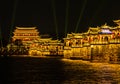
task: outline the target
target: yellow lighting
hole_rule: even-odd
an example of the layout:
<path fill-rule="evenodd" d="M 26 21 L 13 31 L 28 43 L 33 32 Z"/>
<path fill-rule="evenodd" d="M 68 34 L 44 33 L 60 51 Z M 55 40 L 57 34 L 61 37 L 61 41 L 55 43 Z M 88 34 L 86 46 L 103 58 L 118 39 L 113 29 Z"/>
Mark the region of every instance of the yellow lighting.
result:
<path fill-rule="evenodd" d="M 92 48 L 95 46 L 91 45 L 91 49 Z"/>

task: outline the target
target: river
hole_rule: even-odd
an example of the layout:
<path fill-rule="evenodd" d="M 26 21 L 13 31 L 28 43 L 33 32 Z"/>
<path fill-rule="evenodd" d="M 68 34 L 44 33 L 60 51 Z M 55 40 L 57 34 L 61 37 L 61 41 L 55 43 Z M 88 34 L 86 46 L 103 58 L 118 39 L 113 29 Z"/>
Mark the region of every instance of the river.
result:
<path fill-rule="evenodd" d="M 98 63 L 92 63 L 88 61 L 77 60 L 73 60 L 60 58 L 43 58 L 25 57 L 10 57 L 8 58 L 0 58 L 0 78 L 0 84 L 120 84 L 120 64 Z"/>

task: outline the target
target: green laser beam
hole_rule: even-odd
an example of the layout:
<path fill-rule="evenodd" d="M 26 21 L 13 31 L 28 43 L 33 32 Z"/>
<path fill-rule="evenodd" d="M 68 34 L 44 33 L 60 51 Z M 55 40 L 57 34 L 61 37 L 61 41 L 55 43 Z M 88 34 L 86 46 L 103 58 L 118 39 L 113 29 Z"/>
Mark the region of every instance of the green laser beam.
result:
<path fill-rule="evenodd" d="M 90 26 L 95 20 L 96 20 L 99 15 L 100 14 L 102 13 L 100 13 L 104 7 L 106 3 L 106 0 L 101 0 L 101 3 L 100 1 L 97 9 L 96 7 L 96 10 L 93 15 L 89 23 Z"/>
<path fill-rule="evenodd" d="M 55 5 L 54 0 L 52 0 L 52 5 L 53 11 L 54 21 L 55 25 L 55 29 L 57 36 L 57 40 L 58 38 L 58 28 L 56 15 L 55 7 L 54 3 Z"/>
<path fill-rule="evenodd" d="M 18 3 L 18 0 L 15 0 L 13 8 L 12 17 L 10 30 L 9 43 L 12 36 L 12 33 L 14 25 L 16 12 L 17 7 Z"/>
<path fill-rule="evenodd" d="M 75 32 L 76 33 L 78 29 L 79 24 L 81 20 L 83 14 L 87 1 L 88 0 L 84 0 L 82 8 L 80 13 L 79 18 L 76 25 Z"/>
<path fill-rule="evenodd" d="M 65 38 L 66 36 L 68 25 L 68 15 L 69 9 L 68 11 L 69 7 L 69 0 L 66 0 L 66 13 L 65 26 Z"/>
<path fill-rule="evenodd" d="M 0 39 L 1 47 L 3 47 L 2 38 L 2 30 L 0 25 Z"/>

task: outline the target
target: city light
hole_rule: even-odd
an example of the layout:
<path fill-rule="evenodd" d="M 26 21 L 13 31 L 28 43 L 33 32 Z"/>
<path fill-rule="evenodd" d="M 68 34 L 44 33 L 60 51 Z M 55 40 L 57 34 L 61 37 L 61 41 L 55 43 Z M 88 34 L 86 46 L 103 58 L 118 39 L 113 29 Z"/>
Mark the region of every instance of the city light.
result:
<path fill-rule="evenodd" d="M 9 55 L 22 54 L 22 55 L 25 54 L 29 56 L 60 56 L 69 59 L 75 59 L 90 60 L 91 62 L 95 61 L 100 62 L 112 62 L 116 63 L 119 62 L 120 58 L 119 54 L 120 44 L 120 38 L 119 33 L 120 29 L 119 26 L 115 27 L 110 27 L 106 24 L 99 27 L 98 26 L 93 28 L 89 27 L 88 31 L 83 33 L 68 33 L 66 37 L 64 38 L 63 39 L 64 42 L 60 42 L 62 41 L 58 39 L 54 40 L 51 38 L 41 38 L 41 35 L 39 35 L 39 32 L 36 27 L 16 27 L 15 31 L 14 29 L 12 40 L 10 44 L 8 44 L 7 48 L 2 49 L 2 53 L 4 54 L 4 53 L 8 52 Z M 114 35 L 113 33 L 114 31 Z"/>
<path fill-rule="evenodd" d="M 108 34 L 112 34 L 114 32 L 112 32 L 108 29 L 102 29 L 100 33 L 101 33 L 105 34 L 104 33 Z"/>

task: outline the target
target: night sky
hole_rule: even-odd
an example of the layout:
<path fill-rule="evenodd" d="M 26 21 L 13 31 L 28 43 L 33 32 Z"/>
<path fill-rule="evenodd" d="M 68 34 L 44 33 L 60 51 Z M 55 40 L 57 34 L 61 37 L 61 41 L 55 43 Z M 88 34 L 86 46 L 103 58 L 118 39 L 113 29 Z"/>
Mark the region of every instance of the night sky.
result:
<path fill-rule="evenodd" d="M 10 35 L 10 32 L 13 32 L 16 26 L 22 26 L 26 27 L 31 26 L 36 26 L 40 33 L 41 34 L 49 34 L 55 37 L 56 37 L 58 31 L 58 38 L 61 38 L 65 36 L 65 30 L 66 32 L 66 33 L 77 32 L 83 32 L 87 31 L 88 27 L 93 27 L 100 26 L 106 23 L 111 26 L 115 26 L 116 24 L 113 23 L 112 20 L 120 19 L 120 5 L 119 0 L 2 0 L 4 1 L 0 1 L 0 26 L 2 34 L 2 38 L 7 42 Z M 77 26 L 77 30 L 76 28 Z M 56 29 L 57 27 L 57 31 Z"/>

